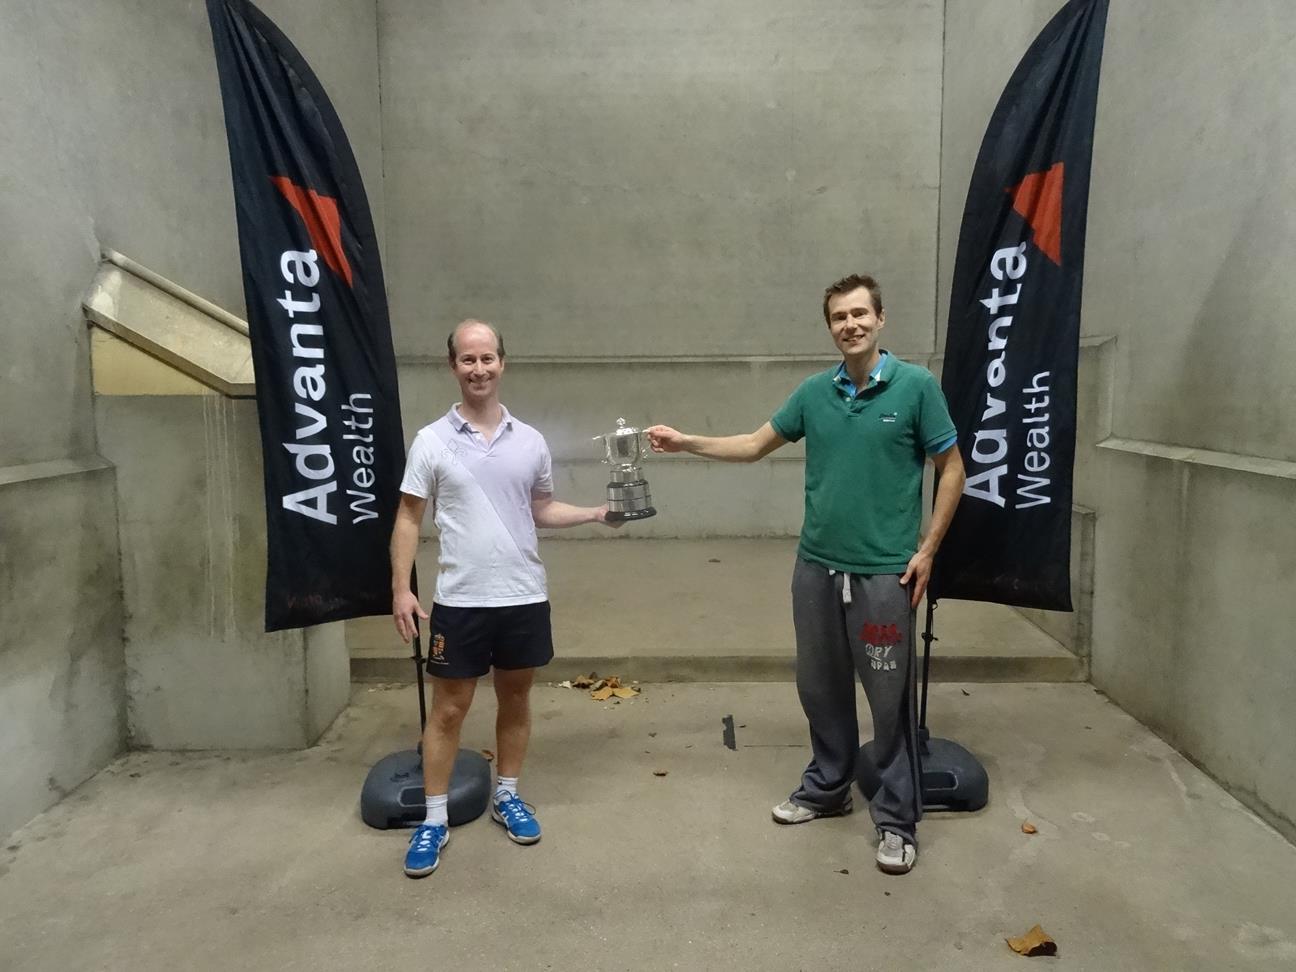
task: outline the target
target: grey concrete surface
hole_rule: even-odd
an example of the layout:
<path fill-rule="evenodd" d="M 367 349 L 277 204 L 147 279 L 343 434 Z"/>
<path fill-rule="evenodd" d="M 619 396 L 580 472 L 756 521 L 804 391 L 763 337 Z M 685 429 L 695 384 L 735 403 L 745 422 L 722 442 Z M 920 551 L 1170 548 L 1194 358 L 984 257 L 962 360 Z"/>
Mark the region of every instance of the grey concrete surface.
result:
<path fill-rule="evenodd" d="M 1296 517 L 1296 389 L 1287 372 L 1296 350 L 1296 330 L 1281 324 L 1296 314 L 1296 301 L 1281 269 L 1296 261 L 1296 234 L 1291 231 L 1296 122 L 1288 107 L 1296 71 L 1290 50 L 1296 31 L 1291 5 L 1280 0 L 1257 0 L 1241 8 L 1214 0 L 1189 0 L 1171 18 L 1147 5 L 1111 4 L 1100 84 L 1088 225 L 1082 334 L 1101 338 L 1108 377 L 1096 428 L 1129 447 L 1097 448 L 1083 435 L 1078 439 L 1075 502 L 1096 511 L 1092 671 L 1093 682 L 1219 777 L 1285 833 L 1296 838 L 1296 734 L 1286 728 L 1296 683 L 1290 632 L 1296 627 Z M 1028 42 L 1061 5 L 1051 0 L 952 0 L 947 4 L 943 97 L 940 305 L 946 307 L 966 186 L 989 113 Z M 1167 446 L 1213 450 L 1215 465 L 1166 457 Z M 1087 396 L 1081 369 L 1081 429 Z"/>
<path fill-rule="evenodd" d="M 100 396 L 95 412 L 101 449 L 116 466 L 122 571 L 129 740 L 133 747 L 169 749 L 281 748 L 309 746 L 346 704 L 350 673 L 341 624 L 266 633 L 264 624 L 265 536 L 264 490 L 255 401 L 214 396 Z"/>
<path fill-rule="evenodd" d="M 126 737 L 125 668 L 122 642 L 123 624 L 112 470 L 100 468 L 0 484 L 0 763 L 4 776 L 0 789 L 0 834 L 8 833 L 70 792 L 121 751 Z M 45 564 L 31 564 L 32 552 L 52 549 Z"/>
<path fill-rule="evenodd" d="M 777 354 L 820 350 L 819 299 L 827 283 L 866 264 L 885 282 L 899 347 L 931 349 L 939 138 L 942 3 L 820 0 L 796 8 L 723 0 L 690 6 L 660 0 L 569 5 L 505 1 L 486 5 L 428 4 L 412 0 L 380 3 L 383 156 L 390 207 L 390 279 L 396 348 L 402 354 L 440 353 L 444 334 L 425 332 L 429 320 L 523 318 L 531 353 L 560 355 Z"/>
<path fill-rule="evenodd" d="M 792 788 L 806 759 L 803 719 L 790 685 L 647 685 L 633 702 L 600 705 L 581 692 L 543 687 L 534 693 L 535 734 L 521 787 L 546 829 L 539 845 L 518 848 L 486 817 L 454 829 L 439 872 L 416 882 L 400 873 L 407 831 L 370 831 L 357 817 L 357 795 L 366 770 L 387 752 L 410 745 L 418 720 L 413 689 L 357 688 L 353 704 L 318 746 L 300 753 L 137 753 L 126 756 L 10 838 L 0 852 L 0 952 L 8 972 L 60 969 L 545 969 L 1014 969 L 1046 967 L 1091 970 L 1276 970 L 1296 965 L 1296 919 L 1288 893 L 1296 877 L 1296 850 L 1156 737 L 1086 685 L 937 686 L 933 728 L 980 753 L 991 777 L 991 803 L 976 815 L 931 814 L 920 827 L 921 857 L 907 877 L 885 877 L 874 868 L 870 825 L 864 813 L 793 827 L 773 825 L 768 809 Z M 1037 923 L 1059 942 L 1060 958 L 1025 960 L 1003 942 Z M 465 730 L 464 745 L 491 749 L 494 705 L 485 683 Z M 736 749 L 724 747 L 721 719 L 734 715 Z"/>
<path fill-rule="evenodd" d="M 567 540 L 550 536 L 540 542 L 549 578 L 556 656 L 550 670 L 555 680 L 593 671 L 653 681 L 745 681 L 790 680 L 794 677 L 794 649 L 789 588 L 797 541 L 789 538 L 750 539 L 660 540 L 621 537 L 608 541 Z M 1010 607 L 972 602 L 947 601 L 937 607 L 932 675 L 938 680 L 1055 681 L 1084 679 L 1082 661 Z M 346 622 L 354 678 L 385 681 L 410 681 L 416 676 L 409 649 L 397 638 L 390 618 L 376 617 Z M 430 602 L 437 557 L 436 541 L 425 541 L 420 547 L 418 566 Z M 925 603 L 919 607 L 920 626 L 925 616 Z"/>
<path fill-rule="evenodd" d="M 0 633 L 0 762 L 6 773 L 0 793 L 0 832 L 7 832 L 72 789 L 120 751 L 124 740 L 123 611 L 113 475 L 97 455 L 87 337 L 79 306 L 104 245 L 134 257 L 238 314 L 243 304 L 228 153 L 205 6 L 201 3 L 100 2 L 0 0 L 0 125 L 5 147 L 0 169 L 0 295 L 0 483 Z M 384 232 L 375 4 L 349 0 L 264 0 L 260 6 L 286 30 L 318 72 L 351 136 L 370 192 L 380 236 Z M 50 464 L 67 464 L 67 474 L 49 476 Z"/>
<path fill-rule="evenodd" d="M 10 237 L 23 243 L 5 248 L 0 264 L 6 358 L 0 389 L 0 414 L 26 416 L 0 436 L 0 466 L 90 453 L 94 448 L 84 327 L 80 326 L 79 301 L 93 276 L 100 246 L 108 245 L 243 317 L 243 296 L 224 123 L 205 5 L 198 3 L 156 5 L 135 0 L 117 0 L 89 5 L 63 0 L 34 5 L 21 0 L 0 0 L 0 91 L 0 130 L 10 134 L 0 184 L 0 212 Z M 350 134 L 381 232 L 383 205 L 375 6 L 350 0 L 268 0 L 260 6 L 291 36 L 320 76 Z"/>

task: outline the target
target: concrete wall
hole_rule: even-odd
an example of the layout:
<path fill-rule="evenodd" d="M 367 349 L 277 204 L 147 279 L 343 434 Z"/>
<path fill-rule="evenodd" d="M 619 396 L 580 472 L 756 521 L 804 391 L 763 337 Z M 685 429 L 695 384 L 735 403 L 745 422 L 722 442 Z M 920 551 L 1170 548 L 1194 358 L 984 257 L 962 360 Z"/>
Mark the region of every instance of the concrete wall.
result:
<path fill-rule="evenodd" d="M 1283 274 L 1296 260 L 1290 214 L 1296 203 L 1296 122 L 1289 108 L 1296 67 L 1291 55 L 1296 13 L 1286 0 L 1253 0 L 1243 6 L 1215 0 L 1186 0 L 1169 16 L 1159 6 L 1111 4 L 1095 141 L 1082 331 L 1091 337 L 1111 336 L 1112 377 L 1103 411 L 1110 423 L 1101 446 L 1080 442 L 1075 500 L 1096 511 L 1093 683 L 1199 763 L 1290 836 L 1296 835 L 1296 735 L 1290 700 L 1296 695 L 1296 659 L 1289 647 L 1296 621 L 1296 389 L 1287 373 L 1296 355 L 1296 300 Z M 951 263 L 968 178 L 986 121 L 1005 80 L 1030 41 L 1061 3 L 1041 0 L 950 0 L 947 6 L 942 152 L 941 305 L 948 303 Z"/>
<path fill-rule="evenodd" d="M 446 332 L 466 315 L 487 318 L 502 327 L 514 366 L 505 383 L 504 402 L 555 440 L 561 487 L 574 502 L 597 502 L 606 480 L 588 440 L 625 417 L 632 426 L 664 421 L 690 430 L 748 431 L 761 425 L 804 376 L 827 365 L 834 353 L 819 310 L 823 287 L 847 272 L 872 271 L 882 280 L 888 312 L 887 347 L 922 360 L 933 347 L 942 3 L 818 0 L 791 9 L 732 0 L 702 4 L 633 0 L 589 4 L 502 2 L 477 5 L 384 0 L 380 5 L 384 164 L 389 205 L 389 278 L 407 435 L 445 410 L 458 391 L 442 366 Z M 756 472 L 686 460 L 655 463 L 649 475 L 664 516 L 634 528 L 645 535 L 786 534 L 800 528 L 800 464 Z"/>
<path fill-rule="evenodd" d="M 226 143 L 205 7 L 200 3 L 96 2 L 0 0 L 0 130 L 6 137 L 0 172 L 0 223 L 7 243 L 0 255 L 0 345 L 0 483 L 0 527 L 3 543 L 0 600 L 0 742 L 6 776 L 0 796 L 0 833 L 7 833 L 86 778 L 124 744 L 125 731 L 118 553 L 115 531 L 105 526 L 115 514 L 114 476 L 99 472 L 87 349 L 78 303 L 94 272 L 100 246 L 115 248 L 238 314 L 243 306 Z M 373 3 L 356 0 L 267 0 L 260 6 L 294 38 L 329 88 L 357 150 L 381 230 L 383 219 L 378 100 L 376 15 Z"/>
<path fill-rule="evenodd" d="M 263 478 L 255 401 L 209 395 L 102 396 L 97 399 L 96 420 L 101 451 L 116 467 L 123 595 L 129 613 L 124 626 L 128 732 L 131 748 L 189 749 L 298 748 L 311 744 L 345 704 L 349 688 L 348 663 L 341 624 L 264 633 L 265 527 Z"/>
<path fill-rule="evenodd" d="M 930 350 L 940 86 L 941 2 L 815 0 L 792 9 L 737 0 L 692 4 L 662 0 L 615 0 L 593 4 L 501 0 L 487 5 L 388 0 L 380 4 L 384 156 L 388 200 L 401 200 L 391 222 L 391 286 L 398 350 L 409 355 L 437 350 L 448 324 L 471 314 L 492 319 L 515 335 L 518 355 L 770 354 L 819 351 L 824 347 L 818 303 L 824 284 L 846 272 L 872 268 L 890 288 L 895 342 L 912 351 Z"/>

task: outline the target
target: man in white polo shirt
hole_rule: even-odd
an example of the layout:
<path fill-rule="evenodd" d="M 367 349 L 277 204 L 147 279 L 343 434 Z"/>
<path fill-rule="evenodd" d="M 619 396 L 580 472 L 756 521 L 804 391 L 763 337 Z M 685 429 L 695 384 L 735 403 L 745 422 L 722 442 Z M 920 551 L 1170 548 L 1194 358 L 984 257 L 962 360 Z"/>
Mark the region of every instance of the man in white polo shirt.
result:
<path fill-rule="evenodd" d="M 415 616 L 429 621 L 427 669 L 434 691 L 422 747 L 427 818 L 413 833 L 405 861 L 405 874 L 418 878 L 433 873 L 448 837 L 447 804 L 449 783 L 464 718 L 470 708 L 478 678 L 494 668 L 498 780 L 490 813 L 516 844 L 532 844 L 540 840 L 540 828 L 530 808 L 518 796 L 517 783 L 530 735 L 529 695 L 536 669 L 553 657 L 545 570 L 537 551 L 536 527 L 557 528 L 606 521 L 607 507 L 579 508 L 554 500 L 550 453 L 541 433 L 512 416 L 499 401 L 499 381 L 504 369 L 504 343 L 492 325 L 467 319 L 447 339 L 449 365 L 460 386 L 462 398 L 446 415 L 420 430 L 409 452 L 391 544 L 394 623 L 407 644 L 415 632 Z M 431 615 L 426 613 L 409 587 L 421 522 L 430 499 L 440 537 L 440 555 Z"/>

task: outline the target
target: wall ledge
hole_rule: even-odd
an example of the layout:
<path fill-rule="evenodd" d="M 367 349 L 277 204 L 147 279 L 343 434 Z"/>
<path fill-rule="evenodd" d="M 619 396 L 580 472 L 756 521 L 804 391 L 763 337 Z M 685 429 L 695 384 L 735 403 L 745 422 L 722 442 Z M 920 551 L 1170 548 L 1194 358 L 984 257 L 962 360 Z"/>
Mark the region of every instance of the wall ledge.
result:
<path fill-rule="evenodd" d="M 112 463 L 98 455 L 56 460 L 30 464 L 0 467 L 0 487 L 59 477 L 81 475 L 102 470 L 114 468 Z"/>
<path fill-rule="evenodd" d="M 1226 469 L 1231 471 L 1282 479 L 1296 480 L 1296 462 L 1237 453 L 1222 452 L 1175 445 L 1168 443 L 1111 437 L 1097 443 L 1097 448 L 1118 452 L 1164 459 L 1176 462 Z"/>

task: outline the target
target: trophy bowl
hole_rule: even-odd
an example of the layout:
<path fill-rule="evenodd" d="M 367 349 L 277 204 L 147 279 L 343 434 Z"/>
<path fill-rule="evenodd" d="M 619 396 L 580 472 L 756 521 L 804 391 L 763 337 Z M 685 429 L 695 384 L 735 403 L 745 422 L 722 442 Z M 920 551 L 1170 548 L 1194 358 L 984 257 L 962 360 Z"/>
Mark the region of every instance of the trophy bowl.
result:
<path fill-rule="evenodd" d="M 608 520 L 613 522 L 644 519 L 657 515 L 652 503 L 649 486 L 640 469 L 640 465 L 649 452 L 647 434 L 643 430 L 625 426 L 625 418 L 618 418 L 616 431 L 593 437 L 594 442 L 601 442 L 603 447 L 603 461 L 611 467 L 611 479 L 607 486 Z"/>

